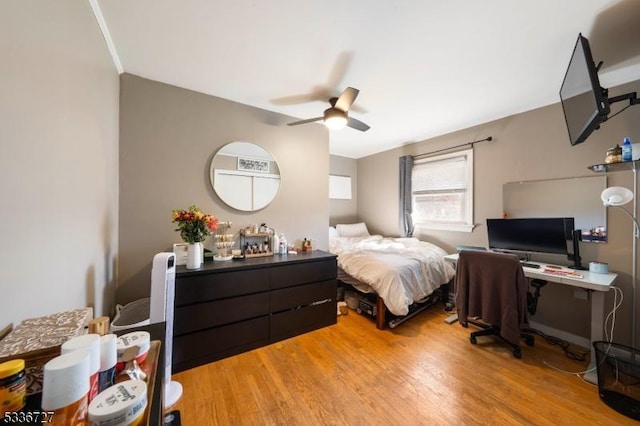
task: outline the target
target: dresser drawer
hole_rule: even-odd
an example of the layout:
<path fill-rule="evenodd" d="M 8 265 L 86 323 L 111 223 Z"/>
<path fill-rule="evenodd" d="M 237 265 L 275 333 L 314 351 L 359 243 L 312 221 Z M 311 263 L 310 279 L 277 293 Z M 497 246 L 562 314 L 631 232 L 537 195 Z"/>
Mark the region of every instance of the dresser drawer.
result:
<path fill-rule="evenodd" d="M 177 372 L 231 356 L 328 325 L 336 323 L 337 262 L 336 256 L 319 250 L 294 256 L 280 256 L 249 258 L 241 262 L 210 262 L 195 270 L 187 270 L 182 266 L 177 269 L 174 320 L 173 370 Z"/>
<path fill-rule="evenodd" d="M 218 326 L 256 317 L 268 315 L 269 311 L 269 292 L 261 293 L 190 305 L 176 308 L 174 316 L 174 334 L 179 335 L 199 330 Z"/>
<path fill-rule="evenodd" d="M 189 368 L 217 360 L 268 344 L 269 340 L 269 317 L 263 317 L 205 330 L 187 335 L 174 337 L 173 358 L 173 373 Z"/>
<path fill-rule="evenodd" d="M 335 300 L 334 301 L 283 312 L 271 315 L 270 328 L 270 343 L 275 342 L 320 328 L 337 323 L 337 306 Z"/>
<path fill-rule="evenodd" d="M 176 277 L 175 305 L 178 306 L 210 300 L 224 298 L 265 291 L 269 290 L 268 277 L 264 269 L 256 269 L 254 270 L 236 271 L 180 277 Z"/>
<path fill-rule="evenodd" d="M 269 280 L 271 289 L 275 289 L 316 282 L 335 279 L 337 275 L 337 260 L 334 258 L 319 261 L 295 263 L 289 265 L 274 267 L 269 269 Z"/>
<path fill-rule="evenodd" d="M 334 280 L 324 281 L 319 283 L 309 284 L 275 290 L 270 292 L 270 311 L 274 313 L 302 306 L 310 305 L 311 303 L 321 301 L 328 299 L 335 301 L 337 296 L 337 284 L 335 278 Z"/>

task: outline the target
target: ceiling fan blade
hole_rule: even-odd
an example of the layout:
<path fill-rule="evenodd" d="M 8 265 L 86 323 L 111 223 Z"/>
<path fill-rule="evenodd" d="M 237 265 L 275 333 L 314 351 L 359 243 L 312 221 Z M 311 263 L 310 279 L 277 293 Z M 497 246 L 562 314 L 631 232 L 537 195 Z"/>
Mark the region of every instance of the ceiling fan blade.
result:
<path fill-rule="evenodd" d="M 336 108 L 346 112 L 351 106 L 355 100 L 358 95 L 359 90 L 351 87 L 347 87 L 338 98 L 334 106 Z"/>
<path fill-rule="evenodd" d="M 314 118 L 313 118 L 302 120 L 297 121 L 289 123 L 287 123 L 288 126 L 292 126 L 304 124 L 319 121 L 321 121 L 325 118 L 323 117 L 316 117 Z"/>
<path fill-rule="evenodd" d="M 349 112 L 356 112 L 362 114 L 364 114 L 368 113 L 368 110 L 358 104 L 354 104 L 356 105 L 352 105 L 349 109 Z"/>
<path fill-rule="evenodd" d="M 291 95 L 278 98 L 271 99 L 270 102 L 275 105 L 291 105 L 307 103 L 314 102 L 321 102 L 326 103 L 326 100 L 332 96 L 332 91 L 326 87 L 322 86 L 314 86 L 310 92 Z"/>
<path fill-rule="evenodd" d="M 270 102 L 275 105 L 292 105 L 305 103 L 312 102 L 318 100 L 316 96 L 312 93 L 308 93 L 306 94 L 302 94 L 286 96 L 278 98 L 272 99 L 271 98 Z"/>
<path fill-rule="evenodd" d="M 349 117 L 347 122 L 347 126 L 364 132 L 370 129 L 370 126 L 361 121 L 351 117 Z"/>
<path fill-rule="evenodd" d="M 331 70 L 329 77 L 327 81 L 326 87 L 336 90 L 340 87 L 343 80 L 346 74 L 350 67 L 353 57 L 353 51 L 342 51 L 338 56 Z"/>

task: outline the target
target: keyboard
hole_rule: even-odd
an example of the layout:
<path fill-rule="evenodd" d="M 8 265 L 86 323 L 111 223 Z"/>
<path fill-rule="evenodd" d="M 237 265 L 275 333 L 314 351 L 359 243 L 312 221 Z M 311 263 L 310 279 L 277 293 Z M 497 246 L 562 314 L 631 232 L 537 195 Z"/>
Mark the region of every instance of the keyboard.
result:
<path fill-rule="evenodd" d="M 569 270 L 561 270 L 549 268 L 546 268 L 542 271 L 547 274 L 559 276 L 564 276 L 576 278 L 583 278 L 583 274 Z"/>
<path fill-rule="evenodd" d="M 521 262 L 521 265 L 524 267 L 539 269 L 540 267 L 540 265 L 538 264 L 526 262 Z"/>

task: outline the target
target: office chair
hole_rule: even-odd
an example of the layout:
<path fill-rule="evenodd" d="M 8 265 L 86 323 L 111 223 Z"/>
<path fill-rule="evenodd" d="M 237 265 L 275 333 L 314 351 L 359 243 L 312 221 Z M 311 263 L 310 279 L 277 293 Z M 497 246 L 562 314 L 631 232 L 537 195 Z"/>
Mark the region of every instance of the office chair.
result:
<path fill-rule="evenodd" d="M 481 330 L 472 332 L 469 339 L 472 344 L 477 344 L 477 337 L 490 335 L 498 337 L 511 348 L 516 358 L 521 358 L 520 338 L 524 338 L 527 345 L 534 346 L 534 337 L 521 331 L 528 328 L 527 307 L 527 287 L 522 267 L 516 255 L 509 254 L 468 250 L 461 250 L 456 270 L 456 304 L 458 311 L 458 320 L 463 327 L 467 327 L 469 322 L 481 328 Z"/>

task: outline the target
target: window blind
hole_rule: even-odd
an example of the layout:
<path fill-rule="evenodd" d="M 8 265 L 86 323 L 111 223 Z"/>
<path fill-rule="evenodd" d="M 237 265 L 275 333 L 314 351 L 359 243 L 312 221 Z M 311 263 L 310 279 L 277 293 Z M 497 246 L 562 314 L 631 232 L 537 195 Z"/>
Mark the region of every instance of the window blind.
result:
<path fill-rule="evenodd" d="M 426 161 L 415 164 L 412 173 L 412 192 L 416 193 L 458 190 L 465 190 L 467 183 L 467 155 L 461 155 L 454 157 L 432 161 Z"/>

